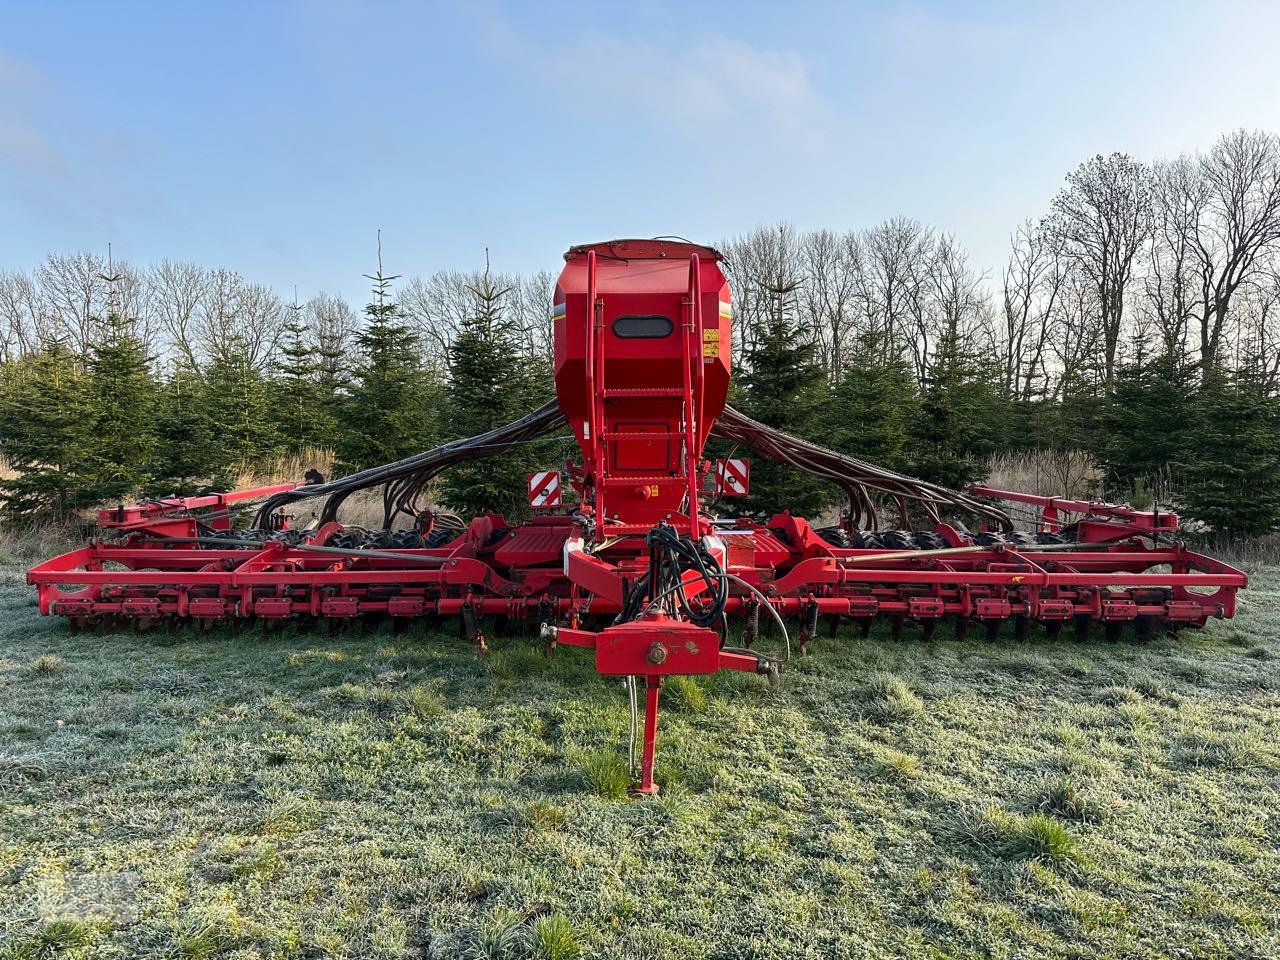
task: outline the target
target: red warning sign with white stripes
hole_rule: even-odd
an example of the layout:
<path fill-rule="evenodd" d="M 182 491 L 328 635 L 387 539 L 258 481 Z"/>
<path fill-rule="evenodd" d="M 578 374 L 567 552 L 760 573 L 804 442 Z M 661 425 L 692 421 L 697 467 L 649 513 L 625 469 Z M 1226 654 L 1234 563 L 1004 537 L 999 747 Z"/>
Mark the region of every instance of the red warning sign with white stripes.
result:
<path fill-rule="evenodd" d="M 541 507 L 556 507 L 561 505 L 561 495 L 560 474 L 556 471 L 544 471 L 529 474 L 528 501 L 530 505 L 536 508 Z"/>
<path fill-rule="evenodd" d="M 717 475 L 717 492 L 724 496 L 746 496 L 749 490 L 749 461 L 744 459 L 727 459 L 716 461 Z"/>

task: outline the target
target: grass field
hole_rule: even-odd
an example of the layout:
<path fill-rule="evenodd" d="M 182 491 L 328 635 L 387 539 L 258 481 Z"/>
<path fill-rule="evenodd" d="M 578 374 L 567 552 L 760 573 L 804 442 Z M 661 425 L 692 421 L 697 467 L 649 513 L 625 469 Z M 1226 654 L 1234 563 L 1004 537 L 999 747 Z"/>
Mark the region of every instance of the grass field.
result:
<path fill-rule="evenodd" d="M 37 617 L 19 565 L 0 567 L 0 957 L 513 957 L 1251 957 L 1280 953 L 1280 570 L 1257 570 L 1237 621 L 1147 645 L 1028 641 L 824 640 L 771 692 L 759 678 L 738 675 L 672 683 L 664 693 L 660 799 L 625 798 L 624 695 L 574 650 L 545 662 L 533 641 L 500 637 L 485 660 L 451 637 L 417 635 L 69 635 L 61 622 Z"/>

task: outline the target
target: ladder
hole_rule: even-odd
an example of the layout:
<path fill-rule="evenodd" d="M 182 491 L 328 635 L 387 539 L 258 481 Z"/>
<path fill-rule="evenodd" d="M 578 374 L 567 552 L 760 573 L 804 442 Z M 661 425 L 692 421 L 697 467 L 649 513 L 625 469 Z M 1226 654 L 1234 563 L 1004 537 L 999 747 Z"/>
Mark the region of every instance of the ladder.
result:
<path fill-rule="evenodd" d="M 586 424 L 592 451 L 597 543 L 610 536 L 648 533 L 650 524 L 605 524 L 607 492 L 610 487 L 646 485 L 687 487 L 688 533 L 696 537 L 700 529 L 698 509 L 698 469 L 699 453 L 696 412 L 702 409 L 704 389 L 704 368 L 701 339 L 702 320 L 700 256 L 696 253 L 690 255 L 688 289 L 682 301 L 680 332 L 682 382 L 680 386 L 608 387 L 605 375 L 605 339 L 604 300 L 599 294 L 596 252 L 587 253 L 587 296 L 590 318 L 587 327 L 586 364 L 588 393 L 591 398 L 590 416 Z M 681 440 L 681 476 L 615 475 L 609 460 L 609 441 L 622 435 L 606 429 L 605 402 L 608 398 L 666 398 L 682 400 L 678 430 L 648 435 Z"/>

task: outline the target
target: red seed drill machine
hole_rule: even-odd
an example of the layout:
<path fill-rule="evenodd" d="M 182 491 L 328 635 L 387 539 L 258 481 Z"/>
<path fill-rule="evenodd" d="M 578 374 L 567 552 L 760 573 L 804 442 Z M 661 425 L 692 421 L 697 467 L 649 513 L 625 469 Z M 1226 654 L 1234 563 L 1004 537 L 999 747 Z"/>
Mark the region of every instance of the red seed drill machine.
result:
<path fill-rule="evenodd" d="M 554 363 L 557 400 L 502 428 L 327 483 L 291 484 L 201 497 L 158 499 L 99 511 L 101 537 L 30 570 L 42 613 L 68 617 L 72 626 L 117 623 L 301 623 L 456 618 L 464 635 L 483 650 L 488 618 L 536 626 L 549 652 L 559 644 L 590 649 L 600 674 L 628 678 L 635 740 L 638 679 L 644 685 L 644 721 L 638 793 L 652 793 L 657 712 L 663 677 L 739 670 L 776 678 L 796 626 L 799 653 L 814 640 L 820 623 L 856 622 L 866 633 L 875 617 L 889 617 L 894 638 L 911 622 L 927 640 L 944 618 L 962 635 L 976 623 L 992 638 L 1008 620 L 1019 638 L 1036 622 L 1054 636 L 1068 622 L 1081 638 L 1100 623 L 1112 639 L 1129 623 L 1140 640 L 1157 628 L 1202 627 L 1209 618 L 1232 617 L 1245 575 L 1174 540 L 1179 520 L 1173 513 L 977 488 L 961 493 L 891 472 L 772 429 L 726 406 L 731 370 L 731 299 L 717 250 L 669 240 L 621 240 L 571 248 L 554 294 Z M 568 426 L 582 456 L 564 472 L 578 502 L 562 506 L 560 471 L 542 471 L 529 478 L 533 518 L 516 526 L 492 512 L 465 522 L 421 505 L 430 481 L 455 463 L 494 456 Z M 748 492 L 749 464 L 734 455 L 739 448 L 827 479 L 844 493 L 845 509 L 838 525 L 819 529 L 784 510 L 765 523 L 716 517 L 703 506 L 706 493 L 726 498 Z M 371 530 L 341 523 L 341 506 L 352 494 L 371 489 L 382 494 L 383 528 Z M 1034 532 L 1016 532 L 1000 500 L 1039 508 Z M 763 615 L 780 627 L 777 656 L 754 649 Z M 712 437 L 732 444 L 735 453 L 713 463 L 702 456 Z M 309 525 L 293 524 L 286 508 L 305 500 L 314 506 Z M 253 523 L 236 531 L 233 517 L 252 508 Z M 741 626 L 738 645 L 729 643 L 731 618 Z"/>

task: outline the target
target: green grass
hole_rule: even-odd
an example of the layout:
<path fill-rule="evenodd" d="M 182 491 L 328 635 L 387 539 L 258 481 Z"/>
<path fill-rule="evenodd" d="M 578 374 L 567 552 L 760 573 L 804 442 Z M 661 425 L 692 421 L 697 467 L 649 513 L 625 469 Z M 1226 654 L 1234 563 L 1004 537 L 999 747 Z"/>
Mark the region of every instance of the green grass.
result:
<path fill-rule="evenodd" d="M 1085 784 L 1068 774 L 1054 777 L 1045 783 L 1038 796 L 1038 809 L 1066 820 L 1076 821 L 1084 823 L 1099 823 L 1104 819 L 1106 809 L 1104 804 L 1095 797 L 1093 791 Z"/>
<path fill-rule="evenodd" d="M 862 696 L 867 714 L 876 719 L 884 721 L 908 720 L 920 717 L 924 714 L 924 705 L 920 698 L 911 690 L 903 680 L 891 673 L 875 673 L 869 678 L 862 692 Z"/>
<path fill-rule="evenodd" d="M 731 673 L 664 684 L 658 798 L 628 796 L 626 699 L 617 682 L 596 677 L 588 653 L 565 648 L 545 662 L 537 639 L 495 636 L 487 659 L 450 633 L 214 634 L 68 634 L 61 621 L 37 618 L 18 567 L 0 572 L 0 958 L 349 958 L 1126 957 L 1280 955 L 1280 848 L 1274 798 L 1280 767 L 1280 571 L 1259 570 L 1236 621 L 1145 644 L 999 639 L 890 640 L 886 629 L 817 642 L 772 691 L 761 677 Z"/>
<path fill-rule="evenodd" d="M 631 779 L 626 760 L 617 750 L 597 749 L 583 753 L 579 759 L 586 781 L 600 796 L 609 799 L 620 799 L 628 796 Z"/>
<path fill-rule="evenodd" d="M 707 696 L 702 686 L 696 678 L 689 676 L 674 676 L 665 681 L 662 690 L 662 702 L 665 707 L 684 713 L 702 713 L 706 708 Z"/>

